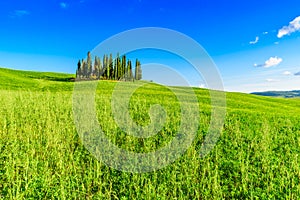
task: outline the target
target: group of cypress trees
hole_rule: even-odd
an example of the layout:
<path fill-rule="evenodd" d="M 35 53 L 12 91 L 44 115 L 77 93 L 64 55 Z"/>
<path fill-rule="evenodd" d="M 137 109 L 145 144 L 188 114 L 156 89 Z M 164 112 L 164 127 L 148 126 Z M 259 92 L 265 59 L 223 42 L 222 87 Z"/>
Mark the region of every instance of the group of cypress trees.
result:
<path fill-rule="evenodd" d="M 79 60 L 77 65 L 76 76 L 77 80 L 120 80 L 125 81 L 142 80 L 142 72 L 140 60 L 136 59 L 135 66 L 135 72 L 133 75 L 132 61 L 126 59 L 126 55 L 122 55 L 121 59 L 118 53 L 117 56 L 114 60 L 112 54 L 108 55 L 104 55 L 102 60 L 96 55 L 93 63 L 90 52 L 88 52 L 86 61 L 85 59 Z"/>

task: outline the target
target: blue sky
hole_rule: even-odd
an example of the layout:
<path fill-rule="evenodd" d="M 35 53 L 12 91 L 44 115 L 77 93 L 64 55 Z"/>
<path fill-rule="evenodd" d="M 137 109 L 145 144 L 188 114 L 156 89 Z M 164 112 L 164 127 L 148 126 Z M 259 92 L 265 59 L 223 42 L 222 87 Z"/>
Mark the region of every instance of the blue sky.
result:
<path fill-rule="evenodd" d="M 224 83 L 225 90 L 246 92 L 270 90 L 285 90 L 300 89 L 300 76 L 294 75 L 300 72 L 300 17 L 300 1 L 292 0 L 254 0 L 250 1 L 232 0 L 189 0 L 185 1 L 167 0 L 111 0 L 107 1 L 93 0 L 75 0 L 71 1 L 63 0 L 40 1 L 32 0 L 12 0 L 0 2 L 0 66 L 12 68 L 45 71 L 54 71 L 74 73 L 78 59 L 85 57 L 87 51 L 94 49 L 100 42 L 120 32 L 139 27 L 160 27 L 172 29 L 183 33 L 192 38 L 202 45 L 217 65 Z M 193 74 L 189 67 L 174 59 L 168 64 L 185 74 Z M 190 76 L 189 78 L 192 85 L 205 87 L 205 82 L 200 78 Z M 156 62 L 166 64 L 164 55 L 158 55 Z M 144 61 L 141 57 L 142 64 L 148 62 L 147 55 Z"/>

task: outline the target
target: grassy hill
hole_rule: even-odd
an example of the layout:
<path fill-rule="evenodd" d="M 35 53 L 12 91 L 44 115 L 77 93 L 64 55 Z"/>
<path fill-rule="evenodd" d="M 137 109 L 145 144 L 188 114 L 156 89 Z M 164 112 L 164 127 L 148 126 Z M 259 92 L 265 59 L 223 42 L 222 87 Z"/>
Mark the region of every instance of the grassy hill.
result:
<path fill-rule="evenodd" d="M 0 68 L 0 89 L 13 90 L 50 90 L 54 91 L 59 90 L 68 90 L 73 89 L 73 84 L 69 83 L 74 80 L 75 75 L 69 74 L 60 73 L 46 72 L 41 72 L 27 71 L 15 70 L 4 68 Z"/>
<path fill-rule="evenodd" d="M 209 127 L 211 110 L 209 90 L 194 88 L 199 104 L 200 119 L 196 138 L 183 156 L 163 169 L 154 172 L 138 174 L 118 171 L 108 167 L 94 158 L 82 143 L 75 128 L 72 99 L 74 83 L 70 81 L 74 75 L 51 73 L 29 72 L 0 69 L 0 199 L 22 199 L 26 198 L 37 199 L 153 199 L 296 199 L 300 196 L 300 167 L 299 163 L 300 145 L 300 99 L 283 99 L 236 93 L 226 93 L 227 103 L 227 113 L 221 136 L 213 150 L 204 159 L 199 156 L 200 149 Z M 163 106 L 168 114 L 164 125 L 157 135 L 146 139 L 136 138 L 125 133 L 115 121 L 111 106 L 112 93 L 117 82 L 99 81 L 95 98 L 98 122 L 109 139 L 123 149 L 135 152 L 151 152 L 166 145 L 175 135 L 178 130 L 181 112 L 177 98 L 170 89 L 153 83 L 148 83 L 135 91 L 130 100 L 129 109 L 131 118 L 138 124 L 145 125 L 150 123 L 149 109 L 150 105 L 158 104 Z M 190 98 L 184 87 L 175 90 L 188 101 Z M 136 83 L 128 83 L 128 87 L 134 87 Z"/>

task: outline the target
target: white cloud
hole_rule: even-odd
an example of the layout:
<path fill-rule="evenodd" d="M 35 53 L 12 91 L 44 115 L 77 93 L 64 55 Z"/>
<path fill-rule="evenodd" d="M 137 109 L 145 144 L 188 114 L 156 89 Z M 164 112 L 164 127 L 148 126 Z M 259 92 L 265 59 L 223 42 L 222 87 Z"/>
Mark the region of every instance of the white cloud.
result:
<path fill-rule="evenodd" d="M 300 72 L 298 72 L 293 75 L 297 76 L 300 76 Z"/>
<path fill-rule="evenodd" d="M 274 57 L 270 57 L 267 61 L 266 60 L 264 64 L 256 64 L 255 62 L 254 67 L 262 67 L 267 68 L 279 65 L 283 60 L 283 59 L 276 56 Z"/>
<path fill-rule="evenodd" d="M 263 32 L 263 35 L 267 35 L 268 34 L 267 30 L 266 32 Z"/>
<path fill-rule="evenodd" d="M 254 67 L 262 67 L 266 68 L 273 67 L 278 65 L 283 61 L 282 58 L 278 58 L 276 55 L 275 57 L 271 57 L 267 60 L 266 61 L 264 64 L 256 64 L 255 62 Z"/>
<path fill-rule="evenodd" d="M 30 12 L 26 10 L 17 10 L 13 11 L 10 15 L 11 18 L 22 17 L 30 14 Z"/>
<path fill-rule="evenodd" d="M 254 41 L 250 41 L 249 44 L 255 44 L 259 41 L 259 37 L 257 35 Z"/>
<path fill-rule="evenodd" d="M 283 75 L 288 75 L 286 76 L 291 75 L 293 74 L 289 71 L 285 71 L 284 70 Z"/>
<path fill-rule="evenodd" d="M 268 78 L 270 79 L 266 79 L 267 82 L 277 82 L 279 81 L 274 79 Z"/>
<path fill-rule="evenodd" d="M 64 2 L 60 2 L 60 7 L 64 9 L 68 7 L 68 4 Z"/>
<path fill-rule="evenodd" d="M 265 66 L 263 67 L 267 68 L 279 65 L 283 60 L 282 59 L 282 58 L 275 57 L 271 57 L 265 62 Z"/>
<path fill-rule="evenodd" d="M 278 45 L 280 43 L 278 42 L 274 42 L 275 45 Z"/>
<path fill-rule="evenodd" d="M 286 35 L 291 35 L 289 34 L 293 33 L 297 31 L 300 31 L 300 16 L 296 17 L 293 21 L 289 22 L 289 25 L 287 26 L 282 27 L 278 32 L 277 37 L 280 38 L 281 38 Z"/>

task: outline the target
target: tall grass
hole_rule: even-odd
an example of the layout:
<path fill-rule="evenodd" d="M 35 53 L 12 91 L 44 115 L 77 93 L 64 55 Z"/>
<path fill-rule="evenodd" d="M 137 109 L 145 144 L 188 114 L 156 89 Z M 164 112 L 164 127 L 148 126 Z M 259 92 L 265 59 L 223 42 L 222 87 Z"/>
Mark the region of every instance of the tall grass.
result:
<path fill-rule="evenodd" d="M 83 145 L 76 131 L 73 119 L 72 102 L 72 91 L 54 90 L 44 91 L 39 90 L 24 91 L 0 90 L 0 198 L 7 199 L 114 199 L 182 199 L 297 199 L 300 195 L 300 167 L 299 163 L 300 143 L 300 102 L 296 100 L 275 99 L 241 94 L 227 93 L 227 99 L 228 105 L 225 123 L 222 134 L 215 148 L 204 158 L 199 158 L 199 152 L 204 137 L 207 133 L 210 119 L 210 102 L 208 90 L 194 89 L 199 101 L 200 121 L 196 139 L 183 156 L 165 168 L 154 172 L 141 174 L 121 172 L 108 167 L 93 157 Z M 137 152 L 149 152 L 161 147 L 171 140 L 178 128 L 180 111 L 177 100 L 169 90 L 153 84 L 149 84 L 139 90 L 133 95 L 129 106 L 132 119 L 143 126 L 149 122 L 148 106 L 157 103 L 163 105 L 169 115 L 165 126 L 159 134 L 151 138 L 143 140 L 132 137 L 123 132 L 114 121 L 111 111 L 110 99 L 112 91 L 116 83 L 104 81 L 99 84 L 96 99 L 99 122 L 108 137 L 120 147 Z M 178 91 L 184 93 L 184 87 Z"/>

